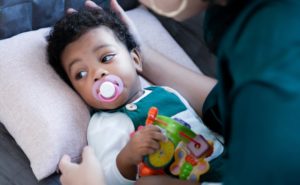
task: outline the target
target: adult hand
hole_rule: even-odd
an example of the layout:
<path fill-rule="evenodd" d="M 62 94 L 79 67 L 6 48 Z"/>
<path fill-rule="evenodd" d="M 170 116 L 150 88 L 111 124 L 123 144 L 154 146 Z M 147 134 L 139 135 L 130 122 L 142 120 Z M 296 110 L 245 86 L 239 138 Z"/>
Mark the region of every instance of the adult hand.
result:
<path fill-rule="evenodd" d="M 136 28 L 136 27 L 132 21 L 126 14 L 124 10 L 122 8 L 118 3 L 117 0 L 110 0 L 110 7 L 113 12 L 115 12 L 125 25 L 126 25 L 130 32 L 134 37 L 139 45 L 141 45 L 141 41 L 140 36 Z M 85 7 L 88 9 L 103 9 L 99 6 L 94 2 L 90 0 L 86 0 L 85 3 Z M 68 12 L 73 12 L 76 10 L 72 9 L 69 9 Z"/>
<path fill-rule="evenodd" d="M 82 163 L 78 164 L 71 162 L 70 158 L 68 155 L 64 155 L 61 160 L 59 164 L 59 168 L 62 174 L 60 178 L 62 185 L 105 185 L 105 181 L 104 179 L 102 170 L 99 161 L 96 157 L 94 152 L 92 148 L 87 146 L 83 149 L 82 156 Z"/>
<path fill-rule="evenodd" d="M 180 179 L 165 175 L 158 175 L 156 176 L 147 176 L 139 178 L 136 182 L 135 185 L 155 185 L 159 184 L 174 185 L 199 185 L 199 183 L 193 181 L 185 180 L 180 180 Z"/>

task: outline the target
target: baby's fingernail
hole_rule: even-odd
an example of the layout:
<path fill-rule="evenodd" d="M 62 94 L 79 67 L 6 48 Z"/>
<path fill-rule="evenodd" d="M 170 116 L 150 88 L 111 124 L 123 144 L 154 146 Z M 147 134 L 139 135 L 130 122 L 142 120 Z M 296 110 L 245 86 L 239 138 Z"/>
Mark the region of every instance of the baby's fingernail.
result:
<path fill-rule="evenodd" d="M 163 140 L 164 142 L 168 141 L 168 138 L 165 134 Z"/>

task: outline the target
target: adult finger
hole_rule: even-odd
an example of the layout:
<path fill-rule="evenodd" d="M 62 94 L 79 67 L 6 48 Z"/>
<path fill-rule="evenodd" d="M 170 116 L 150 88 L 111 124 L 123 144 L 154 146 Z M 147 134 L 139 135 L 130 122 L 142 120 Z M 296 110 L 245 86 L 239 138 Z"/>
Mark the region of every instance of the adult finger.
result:
<path fill-rule="evenodd" d="M 59 169 L 63 174 L 64 172 L 64 171 L 71 168 L 76 166 L 77 165 L 73 163 L 72 164 L 71 159 L 69 155 L 64 155 L 61 159 L 59 163 Z"/>
<path fill-rule="evenodd" d="M 115 12 L 122 21 L 128 28 L 131 34 L 135 37 L 136 41 L 140 44 L 140 40 L 139 35 L 135 26 L 131 19 L 128 17 L 126 13 L 123 9 L 118 3 L 117 0 L 111 0 L 110 3 L 111 8 L 113 12 Z"/>
<path fill-rule="evenodd" d="M 88 9 L 96 9 L 100 10 L 103 9 L 94 2 L 90 0 L 86 0 L 85 3 L 85 7 Z"/>
<path fill-rule="evenodd" d="M 76 12 L 78 11 L 72 8 L 68 8 L 66 12 L 68 13 L 66 14 L 71 14 Z"/>
<path fill-rule="evenodd" d="M 127 16 L 125 12 L 122 7 L 118 4 L 117 0 L 111 0 L 110 3 L 110 4 L 112 11 L 116 13 L 122 21 L 126 24 L 130 24 L 130 20 L 131 21 Z"/>
<path fill-rule="evenodd" d="M 97 160 L 94 150 L 89 146 L 85 146 L 82 153 L 82 163 L 94 163 L 95 161 L 96 160 Z"/>

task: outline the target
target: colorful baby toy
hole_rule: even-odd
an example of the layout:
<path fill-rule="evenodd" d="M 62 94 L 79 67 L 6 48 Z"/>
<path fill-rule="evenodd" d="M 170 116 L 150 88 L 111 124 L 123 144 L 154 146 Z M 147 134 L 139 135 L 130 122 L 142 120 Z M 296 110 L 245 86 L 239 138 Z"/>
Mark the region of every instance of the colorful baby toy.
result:
<path fill-rule="evenodd" d="M 195 134 L 182 120 L 178 121 L 166 116 L 158 115 L 158 108 L 153 107 L 148 111 L 148 116 L 146 121 L 146 125 L 152 124 L 159 126 L 167 137 L 167 141 L 160 142 L 160 150 L 144 158 L 144 163 L 139 166 L 139 172 L 141 176 L 154 175 L 164 174 L 165 169 L 169 168 L 168 169 L 170 173 L 184 180 L 192 180 L 199 181 L 201 175 L 205 173 L 209 170 L 209 164 L 205 158 L 211 155 L 213 150 L 213 146 L 212 143 L 208 142 L 203 136 Z"/>

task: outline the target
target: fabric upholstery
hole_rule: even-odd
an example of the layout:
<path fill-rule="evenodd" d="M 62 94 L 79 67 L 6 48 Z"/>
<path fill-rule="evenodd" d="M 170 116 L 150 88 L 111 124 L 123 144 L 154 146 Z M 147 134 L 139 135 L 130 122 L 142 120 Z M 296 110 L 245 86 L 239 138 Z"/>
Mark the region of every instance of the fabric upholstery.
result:
<path fill-rule="evenodd" d="M 0 184 L 3 185 L 60 185 L 59 179 L 59 175 L 56 173 L 39 182 L 38 182 L 33 173 L 30 167 L 30 163 L 28 159 L 24 153 L 19 147 L 15 141 L 10 135 L 1 122 L 0 124 Z"/>
<path fill-rule="evenodd" d="M 46 27 L 52 26 L 64 13 L 67 8 L 72 7 L 78 9 L 83 6 L 84 0 L 0 0 L 0 39 L 7 38 L 22 32 L 34 30 L 41 28 Z M 126 10 L 132 9 L 138 5 L 137 0 L 119 0 L 120 5 Z M 107 7 L 109 2 L 108 0 L 92 0 L 103 7 Z"/>

